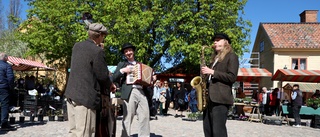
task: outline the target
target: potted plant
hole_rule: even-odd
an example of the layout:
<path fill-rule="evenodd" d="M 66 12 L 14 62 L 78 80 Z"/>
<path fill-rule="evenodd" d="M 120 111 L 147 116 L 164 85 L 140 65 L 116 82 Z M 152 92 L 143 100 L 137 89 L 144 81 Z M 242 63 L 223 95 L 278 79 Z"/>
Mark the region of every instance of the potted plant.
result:
<path fill-rule="evenodd" d="M 115 91 L 115 96 L 116 98 L 120 98 L 121 96 L 121 92 L 117 91 L 116 93 Z"/>
<path fill-rule="evenodd" d="M 9 119 L 9 123 L 11 124 L 15 124 L 15 118 L 12 114 Z"/>
<path fill-rule="evenodd" d="M 25 116 L 24 115 L 20 115 L 19 117 L 19 121 L 20 123 L 24 123 L 25 119 Z"/>
<path fill-rule="evenodd" d="M 36 117 L 38 117 L 38 121 L 42 122 L 43 120 L 43 116 L 44 118 L 43 114 L 40 114 Z"/>
<path fill-rule="evenodd" d="M 307 99 L 306 103 L 308 107 L 313 107 L 311 108 L 316 109 L 320 107 L 320 98 L 310 98 L 308 99 Z"/>
<path fill-rule="evenodd" d="M 197 112 L 198 113 L 192 113 L 188 114 L 188 117 L 190 121 L 202 120 L 203 118 L 202 114 Z"/>
<path fill-rule="evenodd" d="M 54 110 L 50 110 L 49 112 L 48 110 L 47 117 L 48 115 L 48 120 L 51 121 L 55 121 L 55 115 Z"/>
<path fill-rule="evenodd" d="M 34 122 L 35 115 L 32 113 L 30 116 L 30 122 Z"/>
<path fill-rule="evenodd" d="M 56 114 L 58 118 L 57 121 L 64 121 L 64 119 L 63 110 L 61 109 L 55 112 L 58 112 Z"/>

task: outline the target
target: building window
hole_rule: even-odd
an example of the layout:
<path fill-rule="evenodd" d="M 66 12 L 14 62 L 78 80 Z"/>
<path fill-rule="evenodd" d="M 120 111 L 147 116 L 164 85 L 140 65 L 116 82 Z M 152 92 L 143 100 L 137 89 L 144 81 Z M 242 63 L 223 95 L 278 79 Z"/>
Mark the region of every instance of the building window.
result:
<path fill-rule="evenodd" d="M 259 46 L 260 48 L 260 50 L 258 51 L 263 52 L 264 50 L 264 41 L 261 41 Z"/>
<path fill-rule="evenodd" d="M 306 63 L 306 59 L 304 58 L 293 58 L 292 61 L 292 69 L 306 70 L 307 68 L 305 67 L 307 67 Z"/>

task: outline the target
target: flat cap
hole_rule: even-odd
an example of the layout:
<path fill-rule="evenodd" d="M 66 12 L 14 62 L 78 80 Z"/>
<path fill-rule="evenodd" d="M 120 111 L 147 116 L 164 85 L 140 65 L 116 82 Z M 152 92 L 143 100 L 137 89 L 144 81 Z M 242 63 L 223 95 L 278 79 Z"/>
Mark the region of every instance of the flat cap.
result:
<path fill-rule="evenodd" d="M 227 34 L 223 33 L 217 33 L 213 36 L 213 40 L 216 38 L 226 39 L 227 40 L 229 44 L 231 44 L 231 40 Z"/>
<path fill-rule="evenodd" d="M 107 34 L 107 28 L 103 25 L 99 23 L 94 23 L 89 25 L 89 30 L 97 32 L 101 32 L 102 33 Z"/>

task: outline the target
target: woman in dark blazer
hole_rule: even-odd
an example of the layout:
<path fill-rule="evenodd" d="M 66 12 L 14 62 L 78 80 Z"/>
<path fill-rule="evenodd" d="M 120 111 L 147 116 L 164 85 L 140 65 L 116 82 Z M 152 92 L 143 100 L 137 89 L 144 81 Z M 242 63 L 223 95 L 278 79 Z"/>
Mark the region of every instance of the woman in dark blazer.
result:
<path fill-rule="evenodd" d="M 203 123 L 204 133 L 206 137 L 227 137 L 226 123 L 229 107 L 233 105 L 232 84 L 236 81 L 239 65 L 238 57 L 233 51 L 231 44 L 231 39 L 226 34 L 220 33 L 214 35 L 213 40 L 214 38 L 214 43 L 212 47 L 214 51 L 212 58 L 212 62 L 210 68 L 206 67 L 202 67 L 201 72 L 205 74 L 209 75 L 208 81 L 209 81 L 208 91 L 209 97 L 207 104 L 208 104 L 204 111 L 203 118 L 204 118 Z"/>

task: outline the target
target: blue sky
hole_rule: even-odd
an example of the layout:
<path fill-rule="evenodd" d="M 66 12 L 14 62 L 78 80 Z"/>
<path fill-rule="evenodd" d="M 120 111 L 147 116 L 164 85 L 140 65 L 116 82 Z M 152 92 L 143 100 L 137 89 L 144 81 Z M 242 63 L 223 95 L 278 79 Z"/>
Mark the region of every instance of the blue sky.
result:
<path fill-rule="evenodd" d="M 270 22 L 300 22 L 300 18 L 299 14 L 303 12 L 305 10 L 320 10 L 320 4 L 320 0 L 248 0 L 248 1 L 244 9 L 245 13 L 244 18 L 251 21 L 252 22 L 251 35 L 251 39 L 250 50 L 252 49 L 256 36 L 259 25 L 259 23 Z M 246 53 L 245 55 L 244 53 L 244 58 L 248 58 L 250 57 L 250 53 Z M 320 15 L 320 11 L 318 13 L 318 23 L 320 19 L 319 13 Z"/>
<path fill-rule="evenodd" d="M 249 48 L 251 52 L 256 36 L 258 28 L 260 22 L 300 22 L 300 18 L 299 14 L 303 12 L 305 10 L 320 10 L 320 0 L 248 0 L 248 1 L 244 9 L 245 13 L 245 15 L 243 15 L 244 19 L 248 20 L 252 22 L 252 26 L 250 36 L 251 34 L 251 43 Z M 28 7 L 24 1 L 25 0 L 21 0 L 21 1 L 23 5 L 22 13 L 21 14 L 23 19 L 27 18 L 26 17 L 26 11 Z M 2 2 L 4 7 L 6 7 L 10 4 L 8 4 L 9 0 L 3 0 Z M 250 53 L 245 53 L 243 57 L 244 58 L 248 58 L 250 57 Z M 318 23 L 320 19 L 320 11 L 318 14 Z"/>

